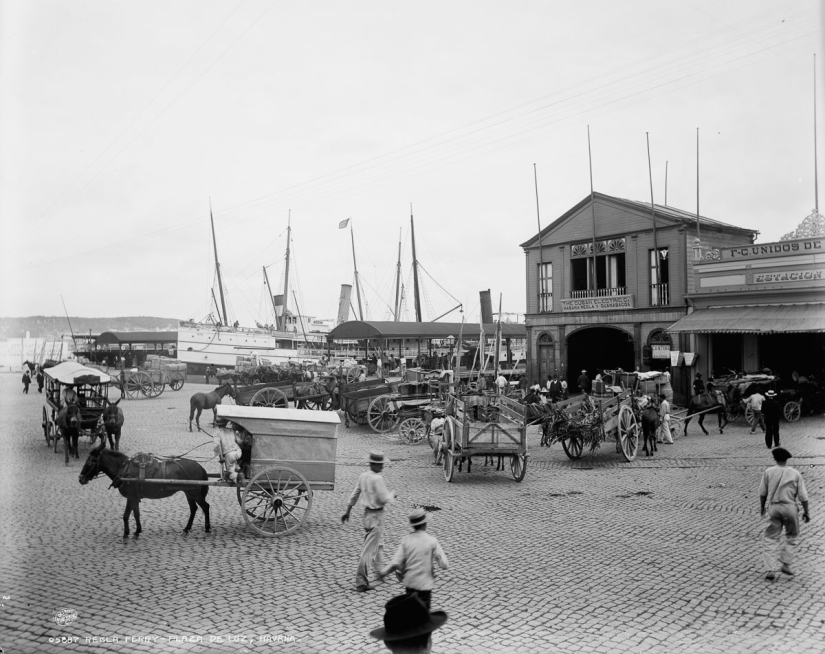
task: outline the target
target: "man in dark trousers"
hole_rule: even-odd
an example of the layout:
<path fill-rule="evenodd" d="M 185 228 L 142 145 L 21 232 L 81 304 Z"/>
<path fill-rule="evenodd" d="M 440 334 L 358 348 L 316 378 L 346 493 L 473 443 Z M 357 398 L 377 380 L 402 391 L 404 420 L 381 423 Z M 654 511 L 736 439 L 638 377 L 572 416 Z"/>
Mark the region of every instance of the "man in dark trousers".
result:
<path fill-rule="evenodd" d="M 587 375 L 586 370 L 583 369 L 577 381 L 578 386 L 581 391 L 589 395 L 591 391 L 591 383 L 589 378 Z"/>
<path fill-rule="evenodd" d="M 44 385 L 44 374 L 41 368 L 38 365 L 36 373 L 36 379 L 38 387 L 38 393 L 42 393 Z"/>
<path fill-rule="evenodd" d="M 562 391 L 560 381 L 559 382 L 558 377 L 555 373 L 550 381 L 549 388 L 549 395 L 550 399 L 554 402 L 558 401 L 561 397 Z"/>
<path fill-rule="evenodd" d="M 694 395 L 700 395 L 705 392 L 705 384 L 702 378 L 702 373 L 696 373 L 695 379 L 692 385 L 693 387 Z"/>
<path fill-rule="evenodd" d="M 28 394 L 30 383 L 31 385 L 31 378 L 29 369 L 25 368 L 23 372 L 22 381 L 24 388 L 24 394 Z"/>
<path fill-rule="evenodd" d="M 782 413 L 782 408 L 777 398 L 777 392 L 770 390 L 765 393 L 765 400 L 762 406 L 762 413 L 765 424 L 765 441 L 768 449 L 780 446 L 779 424 Z"/>

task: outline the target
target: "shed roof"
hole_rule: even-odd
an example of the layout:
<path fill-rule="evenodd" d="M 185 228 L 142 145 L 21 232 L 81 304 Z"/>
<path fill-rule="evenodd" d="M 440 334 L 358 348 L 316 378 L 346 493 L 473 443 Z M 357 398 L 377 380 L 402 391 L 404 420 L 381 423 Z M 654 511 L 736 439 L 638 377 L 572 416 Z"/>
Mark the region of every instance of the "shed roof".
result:
<path fill-rule="evenodd" d="M 176 344 L 178 335 L 177 331 L 164 331 L 160 332 L 146 331 L 124 332 L 107 332 L 102 333 L 95 341 L 97 345 L 151 343 Z"/>
<path fill-rule="evenodd" d="M 452 336 L 457 339 L 461 331 L 464 338 L 480 338 L 480 328 L 478 324 L 464 323 L 462 332 L 462 323 L 432 322 L 358 321 L 349 321 L 339 325 L 330 331 L 329 338 L 334 339 L 398 339 L 402 338 L 417 339 L 443 339 Z M 527 338 L 527 332 L 524 324 L 501 323 L 502 338 Z M 484 324 L 484 334 L 490 338 L 495 334 L 496 324 Z"/>
<path fill-rule="evenodd" d="M 698 309 L 680 320 L 666 330 L 671 333 L 754 333 L 759 334 L 782 333 L 825 332 L 825 304 L 819 303 L 802 304 L 733 306 Z"/>

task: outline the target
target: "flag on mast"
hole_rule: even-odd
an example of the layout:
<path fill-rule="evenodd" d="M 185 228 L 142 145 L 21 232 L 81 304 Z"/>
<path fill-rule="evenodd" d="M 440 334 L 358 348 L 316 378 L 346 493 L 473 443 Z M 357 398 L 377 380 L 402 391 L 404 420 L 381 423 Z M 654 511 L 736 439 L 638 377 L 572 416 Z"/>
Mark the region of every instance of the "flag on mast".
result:
<path fill-rule="evenodd" d="M 343 229 L 346 228 L 349 222 L 350 218 L 348 218 L 340 222 L 339 223 L 339 229 Z"/>

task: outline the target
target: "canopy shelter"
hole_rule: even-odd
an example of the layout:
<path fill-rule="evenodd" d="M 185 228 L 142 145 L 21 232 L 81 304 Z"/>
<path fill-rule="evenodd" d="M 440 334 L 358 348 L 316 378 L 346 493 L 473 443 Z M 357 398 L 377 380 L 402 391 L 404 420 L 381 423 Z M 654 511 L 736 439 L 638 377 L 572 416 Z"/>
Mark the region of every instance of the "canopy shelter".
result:
<path fill-rule="evenodd" d="M 69 385 L 95 383 L 106 384 L 110 383 L 111 377 L 101 371 L 87 367 L 75 362 L 64 362 L 52 367 L 43 370 L 45 376 L 60 383 Z"/>
<path fill-rule="evenodd" d="M 135 332 L 104 332 L 97 337 L 95 344 L 99 346 L 104 345 L 162 344 L 165 345 L 176 345 L 178 336 L 177 331 L 154 332 L 152 331 L 137 331 Z"/>
<path fill-rule="evenodd" d="M 352 340 L 375 339 L 407 339 L 416 340 L 457 338 L 460 331 L 464 338 L 475 339 L 480 338 L 480 328 L 478 323 L 462 323 L 428 322 L 358 321 L 349 321 L 336 326 L 328 335 L 329 340 L 347 339 Z M 522 324 L 501 323 L 502 339 L 526 339 L 527 335 L 526 326 Z M 485 338 L 492 338 L 498 327 L 494 324 L 483 325 Z"/>
<path fill-rule="evenodd" d="M 821 303 L 803 304 L 731 306 L 698 309 L 680 320 L 666 330 L 670 333 L 745 333 L 768 334 L 825 332 L 825 304 Z"/>

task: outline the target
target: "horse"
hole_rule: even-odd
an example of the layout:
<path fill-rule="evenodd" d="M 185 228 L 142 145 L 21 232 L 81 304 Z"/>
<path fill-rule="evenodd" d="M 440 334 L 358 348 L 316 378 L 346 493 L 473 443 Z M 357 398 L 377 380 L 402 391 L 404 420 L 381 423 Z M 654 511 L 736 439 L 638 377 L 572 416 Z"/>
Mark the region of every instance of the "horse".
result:
<path fill-rule="evenodd" d="M 728 423 L 726 412 L 726 398 L 723 393 L 714 391 L 709 388 L 705 393 L 691 397 L 688 405 L 687 414 L 684 421 L 684 435 L 687 436 L 687 429 L 690 421 L 693 415 L 699 414 L 698 423 L 705 435 L 709 433 L 704 427 L 703 422 L 706 414 L 715 413 L 718 418 L 718 423 L 719 433 L 722 434 L 724 428 Z"/>
<path fill-rule="evenodd" d="M 122 427 L 124 423 L 124 412 L 117 406 L 121 400 L 120 399 L 113 403 L 107 402 L 99 421 L 99 426 L 104 430 L 101 434 L 101 439 L 105 442 L 108 436 L 109 448 L 118 451 Z"/>
<path fill-rule="evenodd" d="M 194 417 L 199 432 L 201 429 L 199 423 L 199 419 L 203 410 L 208 409 L 213 409 L 213 426 L 217 420 L 216 407 L 227 394 L 234 399 L 235 397 L 235 392 L 232 386 L 228 384 L 225 384 L 208 393 L 199 392 L 192 395 L 190 399 L 189 432 L 192 432 L 192 421 Z M 197 416 L 194 415 L 197 409 Z"/>
<path fill-rule="evenodd" d="M 57 434 L 64 439 L 65 451 L 65 462 L 68 466 L 70 454 L 74 454 L 75 458 L 79 460 L 78 444 L 79 436 L 82 420 L 80 409 L 76 404 L 70 404 L 60 409 L 56 417 Z"/>
<path fill-rule="evenodd" d="M 329 377 L 322 381 L 314 381 L 308 384 L 295 387 L 295 396 L 296 408 L 303 409 L 312 409 L 317 407 L 321 410 L 329 410 L 333 408 L 336 388 L 338 383 L 336 377 Z"/>
<path fill-rule="evenodd" d="M 659 420 L 657 408 L 653 402 L 648 401 L 640 405 L 641 422 L 644 442 L 644 451 L 646 456 L 653 456 L 657 450 L 656 443 L 656 436 Z"/>
<path fill-rule="evenodd" d="M 189 519 L 184 529 L 185 534 L 190 533 L 198 505 L 205 515 L 205 533 L 211 532 L 209 505 L 206 501 L 209 485 L 144 484 L 139 482 L 123 481 L 119 479 L 127 472 L 129 477 L 135 474 L 129 468 L 137 468 L 140 464 L 135 460 L 148 455 L 140 455 L 132 459 L 122 452 L 105 449 L 105 441 L 91 451 L 78 478 L 80 484 L 85 485 L 101 473 L 112 479 L 112 485 L 127 499 L 126 508 L 123 517 L 124 529 L 123 538 L 130 536 L 129 523 L 130 514 L 134 513 L 136 525 L 135 538 L 138 538 L 142 530 L 139 507 L 140 499 L 161 499 L 169 497 L 180 491 L 186 495 L 190 510 Z M 192 460 L 183 458 L 171 458 L 158 461 L 156 458 L 145 468 L 145 478 L 191 480 L 208 481 L 207 471 L 198 463 Z"/>

